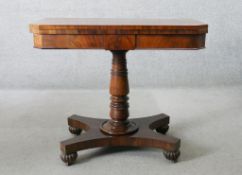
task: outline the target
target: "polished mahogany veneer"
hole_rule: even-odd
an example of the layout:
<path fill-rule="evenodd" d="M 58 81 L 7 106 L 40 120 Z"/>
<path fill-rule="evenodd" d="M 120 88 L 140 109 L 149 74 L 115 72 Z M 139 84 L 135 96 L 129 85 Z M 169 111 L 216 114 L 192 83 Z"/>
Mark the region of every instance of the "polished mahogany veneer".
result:
<path fill-rule="evenodd" d="M 69 131 L 78 136 L 61 142 L 60 146 L 62 154 L 61 159 L 68 165 L 73 164 L 77 157 L 77 151 L 85 149 L 97 147 L 120 146 L 151 147 L 163 149 L 166 158 L 176 162 L 180 154 L 180 139 L 170 136 L 165 135 L 169 128 L 169 116 L 165 114 L 160 114 L 148 117 L 133 119 L 129 119 L 129 105 L 128 101 L 129 87 L 126 54 L 128 50 L 143 49 L 200 49 L 205 47 L 205 40 L 208 29 L 208 25 L 201 22 L 190 19 L 80 19 L 56 18 L 58 19 L 44 19 L 30 25 L 30 30 L 33 34 L 34 38 L 34 47 L 39 48 L 64 49 L 103 49 L 110 50 L 112 54 L 112 63 L 110 87 L 111 100 L 110 107 L 110 119 L 97 119 L 73 115 L 68 118 Z"/>
<path fill-rule="evenodd" d="M 119 50 L 149 49 L 174 48 L 187 49 L 191 48 L 196 49 L 205 47 L 205 36 L 208 30 L 208 25 L 201 22 L 189 19 L 44 19 L 30 25 L 30 30 L 34 35 L 34 46 L 38 48 L 58 48 L 81 49 L 96 49 Z"/>

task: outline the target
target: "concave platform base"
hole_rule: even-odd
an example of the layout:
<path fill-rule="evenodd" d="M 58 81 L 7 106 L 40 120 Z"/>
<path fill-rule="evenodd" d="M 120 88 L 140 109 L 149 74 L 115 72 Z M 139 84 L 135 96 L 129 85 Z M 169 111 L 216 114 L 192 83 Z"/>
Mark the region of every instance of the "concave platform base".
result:
<path fill-rule="evenodd" d="M 180 146 L 180 139 L 165 135 L 168 130 L 169 126 L 169 116 L 163 114 L 159 114 L 153 116 L 141 118 L 134 119 L 130 119 L 129 122 L 131 124 L 135 124 L 135 128 L 131 133 L 124 135 L 111 135 L 104 132 L 101 129 L 103 125 L 108 122 L 108 120 L 91 118 L 74 115 L 68 118 L 68 123 L 70 132 L 76 135 L 75 137 L 61 142 L 60 146 L 62 154 L 61 155 L 61 159 L 68 165 L 73 164 L 77 157 L 77 151 L 91 148 L 100 147 L 130 146 L 137 147 L 148 147 L 159 148 L 163 150 L 166 158 L 172 161 L 176 162 L 180 154 L 179 148 Z M 85 129 L 84 133 L 80 132 Z"/>

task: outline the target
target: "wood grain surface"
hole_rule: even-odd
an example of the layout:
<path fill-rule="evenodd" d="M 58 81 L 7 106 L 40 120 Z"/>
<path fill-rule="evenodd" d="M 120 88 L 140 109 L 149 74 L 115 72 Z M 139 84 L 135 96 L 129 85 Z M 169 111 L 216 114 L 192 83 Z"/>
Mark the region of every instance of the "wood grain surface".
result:
<path fill-rule="evenodd" d="M 58 19 L 50 18 L 38 21 L 34 23 L 30 24 L 30 30 L 34 35 L 34 47 L 39 48 L 73 49 L 95 49 L 118 50 L 150 49 L 195 49 L 205 48 L 205 42 L 206 34 L 208 31 L 208 25 L 198 21 L 190 19 L 100 19 L 62 18 Z"/>

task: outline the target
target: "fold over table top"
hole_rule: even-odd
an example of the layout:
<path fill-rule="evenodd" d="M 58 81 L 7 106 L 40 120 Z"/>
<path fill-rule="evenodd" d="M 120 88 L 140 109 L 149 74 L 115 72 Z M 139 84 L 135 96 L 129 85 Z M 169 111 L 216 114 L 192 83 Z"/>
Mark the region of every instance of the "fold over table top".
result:
<path fill-rule="evenodd" d="M 38 48 L 61 48 L 98 49 L 119 50 L 142 49 L 160 49 L 164 48 L 169 49 L 169 48 L 188 49 L 197 49 L 205 47 L 205 36 L 208 31 L 208 25 L 198 21 L 190 19 L 96 19 L 74 18 L 47 18 L 30 24 L 30 30 L 34 35 L 34 46 Z"/>

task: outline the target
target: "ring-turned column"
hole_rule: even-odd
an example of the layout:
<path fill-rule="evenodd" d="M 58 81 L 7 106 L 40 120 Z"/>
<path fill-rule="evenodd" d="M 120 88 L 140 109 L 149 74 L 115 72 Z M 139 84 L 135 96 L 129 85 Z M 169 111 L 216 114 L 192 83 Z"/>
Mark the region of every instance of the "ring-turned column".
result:
<path fill-rule="evenodd" d="M 107 121 L 102 124 L 100 129 L 104 132 L 111 135 L 123 135 L 132 133 L 138 130 L 138 125 L 137 127 L 135 123 L 128 121 L 129 113 L 128 107 L 129 109 L 128 96 L 129 90 L 128 75 L 126 57 L 126 50 L 114 50 L 116 51 L 111 51 L 113 56 L 112 63 L 111 77 L 110 88 L 111 99 L 110 110 L 110 115 L 111 119 Z"/>

